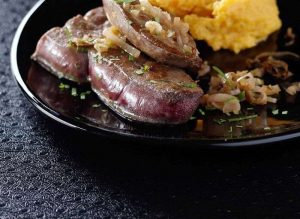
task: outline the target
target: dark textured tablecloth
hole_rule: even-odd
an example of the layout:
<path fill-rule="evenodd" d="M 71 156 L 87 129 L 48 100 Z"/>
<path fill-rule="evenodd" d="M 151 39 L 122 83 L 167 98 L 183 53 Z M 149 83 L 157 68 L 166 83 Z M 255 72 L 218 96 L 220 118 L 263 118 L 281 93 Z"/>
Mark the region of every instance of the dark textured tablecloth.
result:
<path fill-rule="evenodd" d="M 299 141 L 295 141 L 261 148 L 234 150 L 202 150 L 185 145 L 176 147 L 160 145 L 147 145 L 143 143 L 131 143 L 91 136 L 73 131 L 42 116 L 25 98 L 12 78 L 9 57 L 11 41 L 18 25 L 22 18 L 35 2 L 35 0 L 0 0 L 0 197 L 0 218 L 108 218 L 300 218 L 300 154 Z"/>

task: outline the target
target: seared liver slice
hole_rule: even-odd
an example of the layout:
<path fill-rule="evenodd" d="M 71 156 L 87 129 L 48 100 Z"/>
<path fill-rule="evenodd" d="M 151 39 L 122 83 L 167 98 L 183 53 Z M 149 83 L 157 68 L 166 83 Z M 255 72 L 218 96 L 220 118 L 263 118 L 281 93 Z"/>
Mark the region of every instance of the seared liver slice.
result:
<path fill-rule="evenodd" d="M 105 16 L 103 8 L 97 8 L 87 13 L 85 17 L 78 15 L 68 21 L 63 28 L 57 27 L 51 29 L 42 36 L 37 45 L 36 50 L 32 56 L 32 59 L 38 62 L 49 71 L 61 78 L 65 78 L 78 83 L 84 83 L 88 82 L 88 64 L 87 51 L 78 49 L 70 44 L 70 37 L 76 37 L 81 38 L 86 34 L 97 35 L 95 36 L 102 35 L 104 25 L 102 24 L 106 21 L 103 17 Z M 97 22 L 92 24 L 91 21 Z"/>
<path fill-rule="evenodd" d="M 103 102 L 118 114 L 128 119 L 143 122 L 155 124 L 179 124 L 187 122 L 198 107 L 203 92 L 187 74 L 182 70 L 177 68 L 171 67 L 154 62 L 142 55 L 134 61 L 129 61 L 128 54 L 118 49 L 111 49 L 100 56 L 94 51 L 89 51 L 89 66 L 92 88 Z M 142 66 L 149 66 L 150 70 L 140 74 Z"/>
<path fill-rule="evenodd" d="M 123 9 L 122 4 L 117 3 L 115 0 L 103 0 L 103 5 L 107 15 L 108 19 L 112 25 L 117 26 L 123 35 L 137 48 L 158 62 L 182 68 L 192 69 L 195 73 L 201 68 L 202 64 L 202 60 L 199 55 L 195 42 L 191 36 L 189 36 L 189 45 L 193 48 L 192 54 L 186 54 L 183 52 L 183 48 L 179 48 L 175 45 L 171 46 L 158 39 L 151 34 L 136 20 L 128 12 Z"/>

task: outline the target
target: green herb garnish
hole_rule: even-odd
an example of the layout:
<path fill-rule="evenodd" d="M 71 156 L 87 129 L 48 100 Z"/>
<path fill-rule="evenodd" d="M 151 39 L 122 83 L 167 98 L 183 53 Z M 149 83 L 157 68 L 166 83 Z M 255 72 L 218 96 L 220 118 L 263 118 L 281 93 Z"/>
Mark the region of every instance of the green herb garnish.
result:
<path fill-rule="evenodd" d="M 227 78 L 225 74 L 221 69 L 216 66 L 212 66 L 213 69 L 216 73 L 217 71 L 217 73 L 219 76 L 220 77 L 226 81 L 227 81 Z"/>
<path fill-rule="evenodd" d="M 241 103 L 243 101 L 246 99 L 246 95 L 244 90 L 242 93 L 241 91 L 241 93 L 237 95 L 237 97 Z"/>
<path fill-rule="evenodd" d="M 228 131 L 230 133 L 234 132 L 233 131 L 233 127 L 231 125 Z"/>
<path fill-rule="evenodd" d="M 203 111 L 200 107 L 199 112 L 202 116 L 203 116 L 207 115 L 205 113 L 205 111 Z"/>
<path fill-rule="evenodd" d="M 272 114 L 274 115 L 278 115 L 279 114 L 279 110 L 278 109 L 274 109 L 273 111 L 272 109 Z"/>
<path fill-rule="evenodd" d="M 214 123 L 215 122 L 219 125 L 221 125 L 227 122 L 227 120 L 225 119 L 214 119 Z"/>
<path fill-rule="evenodd" d="M 59 88 L 62 89 L 69 89 L 70 87 L 70 85 L 66 84 L 65 84 L 61 82 L 59 85 Z"/>
<path fill-rule="evenodd" d="M 233 122 L 237 122 L 241 121 L 254 119 L 258 117 L 258 115 L 249 115 L 251 116 L 247 116 L 235 118 L 228 119 L 228 122 L 232 123 Z"/>
<path fill-rule="evenodd" d="M 77 90 L 76 88 L 72 88 L 71 91 L 71 95 L 75 97 L 79 96 L 78 95 Z"/>
<path fill-rule="evenodd" d="M 83 92 L 80 93 L 80 98 L 81 100 L 85 100 L 87 95 L 90 95 L 91 93 L 91 91 L 87 90 L 89 91 Z"/>
<path fill-rule="evenodd" d="M 215 122 L 220 125 L 221 125 L 227 122 L 231 123 L 238 122 L 242 121 L 247 120 L 253 119 L 258 117 L 258 115 L 249 115 L 251 116 L 237 117 L 239 118 L 223 119 L 215 119 L 214 122 Z"/>
<path fill-rule="evenodd" d="M 197 84 L 193 82 L 187 83 L 183 82 L 179 82 L 178 85 L 186 88 L 191 88 L 192 89 L 197 87 Z"/>
<path fill-rule="evenodd" d="M 282 115 L 287 115 L 288 113 L 288 111 L 282 111 Z"/>
<path fill-rule="evenodd" d="M 265 127 L 264 130 L 267 131 L 271 131 L 271 128 L 269 127 Z"/>
<path fill-rule="evenodd" d="M 135 71 L 135 73 L 139 75 L 143 75 L 145 73 L 149 72 L 149 71 L 151 67 L 149 65 L 145 64 L 141 67 L 141 68 Z"/>
<path fill-rule="evenodd" d="M 197 118 L 195 117 L 191 117 L 190 120 L 195 120 Z"/>
<path fill-rule="evenodd" d="M 135 61 L 135 57 L 129 54 L 128 59 L 130 61 Z"/>

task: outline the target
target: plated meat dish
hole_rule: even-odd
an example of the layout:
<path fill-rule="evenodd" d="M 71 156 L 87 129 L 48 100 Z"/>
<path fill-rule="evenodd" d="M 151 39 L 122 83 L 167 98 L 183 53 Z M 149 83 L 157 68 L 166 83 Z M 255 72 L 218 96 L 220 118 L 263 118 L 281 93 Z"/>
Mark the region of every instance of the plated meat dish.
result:
<path fill-rule="evenodd" d="M 117 27 L 108 22 L 103 8 L 98 8 L 90 11 L 84 16 L 79 15 L 67 21 L 64 27 L 55 27 L 43 35 L 38 43 L 35 53 L 32 55 L 32 59 L 38 62 L 49 71 L 59 77 L 67 79 L 78 83 L 90 83 L 92 89 L 106 105 L 119 115 L 130 120 L 155 124 L 181 124 L 187 122 L 199 106 L 203 91 L 185 70 L 178 68 L 178 64 L 173 66 L 164 64 L 163 63 L 171 64 L 162 60 L 162 57 L 166 56 L 166 53 L 155 59 L 148 54 L 144 54 L 139 51 L 145 51 L 140 47 L 135 48 L 136 45 L 130 41 L 130 36 L 125 34 Z M 196 58 L 192 58 L 184 53 L 178 53 L 180 56 L 168 57 L 173 63 L 179 62 L 179 58 L 183 54 L 181 63 L 186 63 L 179 67 L 201 67 L 201 60 L 199 56 L 194 42 L 190 36 L 187 46 L 191 45 L 191 50 Z M 160 44 L 160 49 L 169 52 L 171 51 L 166 45 Z"/>

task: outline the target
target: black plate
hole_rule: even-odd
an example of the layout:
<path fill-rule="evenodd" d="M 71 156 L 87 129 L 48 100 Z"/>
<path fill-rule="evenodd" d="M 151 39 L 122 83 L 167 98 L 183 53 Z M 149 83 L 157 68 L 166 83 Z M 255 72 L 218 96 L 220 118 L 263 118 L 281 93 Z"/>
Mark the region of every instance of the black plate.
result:
<path fill-rule="evenodd" d="M 282 95 L 277 106 L 268 106 L 245 111 L 244 114 L 250 115 L 257 114 L 257 119 L 243 121 L 239 123 L 217 124 L 215 120 L 227 116 L 216 112 L 209 112 L 202 118 L 200 113 L 196 114 L 197 118 L 184 125 L 169 127 L 154 126 L 132 123 L 121 118 L 105 107 L 93 93 L 85 100 L 81 100 L 77 97 L 70 96 L 70 90 L 63 90 L 59 88 L 60 80 L 50 74 L 38 65 L 30 61 L 30 56 L 34 50 L 37 42 L 41 35 L 53 26 L 63 26 L 66 20 L 79 13 L 83 14 L 89 10 L 100 5 L 98 0 L 83 1 L 79 0 L 54 0 L 48 1 L 40 0 L 26 16 L 18 29 L 12 45 L 11 56 L 11 63 L 14 76 L 22 90 L 34 106 L 45 115 L 63 124 L 73 128 L 101 135 L 109 135 L 115 137 L 136 139 L 140 141 L 156 141 L 174 144 L 195 144 L 202 147 L 223 146 L 231 147 L 257 145 L 281 141 L 300 136 L 300 105 L 297 97 L 293 98 Z M 298 42 L 291 47 L 285 47 L 284 36 L 287 27 L 292 27 L 296 33 L 300 34 L 300 15 L 298 11 L 300 7 L 299 0 L 289 0 L 288 2 L 281 0 L 279 2 L 281 10 L 281 16 L 284 22 L 281 32 L 273 34 L 266 42 L 262 43 L 255 48 L 243 52 L 239 55 L 235 55 L 228 51 L 212 52 L 206 45 L 200 44 L 199 48 L 204 59 L 226 70 L 232 70 L 243 69 L 246 59 L 251 58 L 263 52 L 288 50 L 298 53 L 300 49 Z M 275 115 L 271 113 L 274 107 L 278 108 L 279 112 L 288 111 L 288 115 Z M 292 69 L 300 70 L 299 63 L 295 62 L 291 63 Z M 89 87 L 79 87 L 68 82 L 72 86 L 83 91 Z"/>

